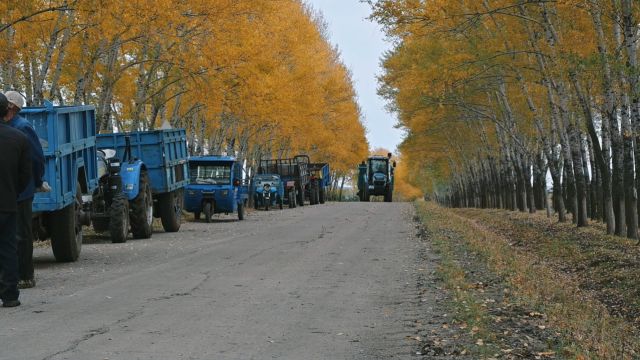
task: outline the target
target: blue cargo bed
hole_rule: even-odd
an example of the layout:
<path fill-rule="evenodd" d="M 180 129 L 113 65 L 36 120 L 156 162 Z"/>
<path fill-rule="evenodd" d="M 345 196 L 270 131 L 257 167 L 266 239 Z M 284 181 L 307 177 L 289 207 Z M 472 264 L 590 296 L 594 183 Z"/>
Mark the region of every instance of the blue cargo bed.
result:
<path fill-rule="evenodd" d="M 73 202 L 76 195 L 76 189 L 79 182 L 85 193 L 92 193 L 98 183 L 97 177 L 95 110 L 93 106 L 53 106 L 49 101 L 42 107 L 26 107 L 19 113 L 33 125 L 42 145 L 45 158 L 45 171 L 44 180 L 48 182 L 53 191 L 46 193 L 39 193 L 35 195 L 32 208 L 34 212 L 44 212 L 60 210 Z"/>
<path fill-rule="evenodd" d="M 147 169 L 152 190 L 154 194 L 166 193 L 183 187 L 188 184 L 187 161 L 188 155 L 186 143 L 186 133 L 184 129 L 169 129 L 167 130 L 156 130 L 140 132 L 105 134 L 97 134 L 96 143 L 98 149 L 115 149 L 118 158 L 123 159 L 126 145 L 126 136 L 130 136 L 131 156 L 143 161 Z"/>

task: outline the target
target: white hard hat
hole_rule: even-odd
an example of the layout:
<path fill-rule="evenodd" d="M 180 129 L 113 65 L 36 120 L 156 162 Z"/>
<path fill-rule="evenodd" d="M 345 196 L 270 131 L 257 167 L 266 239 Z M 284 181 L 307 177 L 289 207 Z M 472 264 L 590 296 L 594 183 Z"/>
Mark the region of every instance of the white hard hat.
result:
<path fill-rule="evenodd" d="M 8 91 L 3 95 L 5 95 L 8 101 L 17 107 L 21 110 L 24 107 L 25 103 L 25 99 L 19 92 L 13 91 Z"/>

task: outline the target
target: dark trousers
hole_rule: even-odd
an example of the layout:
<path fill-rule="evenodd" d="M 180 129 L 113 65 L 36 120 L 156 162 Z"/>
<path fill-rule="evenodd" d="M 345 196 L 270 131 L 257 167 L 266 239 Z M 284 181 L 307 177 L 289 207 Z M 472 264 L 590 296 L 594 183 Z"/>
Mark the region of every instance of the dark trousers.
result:
<path fill-rule="evenodd" d="M 19 296 L 19 291 L 17 287 L 18 279 L 18 267 L 17 246 L 16 231 L 17 213 L 12 213 L 0 212 L 0 298 L 3 302 L 17 300 Z"/>
<path fill-rule="evenodd" d="M 33 255 L 32 206 L 33 198 L 18 202 L 17 217 L 17 236 L 19 280 L 30 280 L 34 279 Z"/>

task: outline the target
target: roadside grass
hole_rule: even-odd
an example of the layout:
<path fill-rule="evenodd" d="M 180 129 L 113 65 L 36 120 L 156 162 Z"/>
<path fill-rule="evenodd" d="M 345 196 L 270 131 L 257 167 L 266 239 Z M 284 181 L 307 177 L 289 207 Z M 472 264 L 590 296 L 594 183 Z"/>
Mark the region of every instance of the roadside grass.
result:
<path fill-rule="evenodd" d="M 441 274 L 448 288 L 455 292 L 456 315 L 478 329 L 476 338 L 491 340 L 496 336 L 487 325 L 490 318 L 483 308 L 468 305 L 478 303 L 467 290 L 472 286 L 465 278 L 464 273 L 453 256 L 456 247 L 462 246 L 480 255 L 488 268 L 502 279 L 512 292 L 510 301 L 517 302 L 525 308 L 534 309 L 547 319 L 549 325 L 561 334 L 561 344 L 555 351 L 558 357 L 572 359 L 640 359 L 640 338 L 638 332 L 637 314 L 639 279 L 638 254 L 628 241 L 605 236 L 599 233 L 600 229 L 577 229 L 569 224 L 557 224 L 545 217 L 494 210 L 460 209 L 445 209 L 433 204 L 418 201 L 415 208 L 430 233 L 437 232 L 432 240 L 442 255 Z M 479 347 L 492 351 L 489 346 Z"/>
<path fill-rule="evenodd" d="M 469 290 L 474 286 L 465 275 L 465 269 L 458 263 L 456 251 L 452 237 L 458 235 L 451 232 L 447 226 L 440 227 L 439 225 L 448 222 L 441 212 L 428 211 L 420 204 L 416 210 L 430 237 L 434 248 L 440 257 L 440 262 L 437 272 L 447 289 L 452 292 L 453 302 L 449 303 L 454 315 L 454 320 L 452 324 L 444 326 L 462 326 L 465 330 L 468 329 L 476 345 L 469 349 L 473 355 L 485 357 L 500 350 L 491 345 L 491 340 L 496 336 L 491 333 L 486 325 L 490 320 L 486 310 Z"/>

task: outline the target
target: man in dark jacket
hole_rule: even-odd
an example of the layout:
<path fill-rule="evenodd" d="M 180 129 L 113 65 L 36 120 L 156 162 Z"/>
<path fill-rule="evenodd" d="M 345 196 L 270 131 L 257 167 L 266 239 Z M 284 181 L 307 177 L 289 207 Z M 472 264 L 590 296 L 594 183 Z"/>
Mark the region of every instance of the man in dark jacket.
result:
<path fill-rule="evenodd" d="M 22 132 L 12 128 L 4 122 L 0 122 L 0 171 L 0 298 L 4 307 L 12 307 L 20 305 L 18 285 L 18 266 L 16 228 L 17 214 L 17 204 L 18 194 L 24 190 L 31 181 L 31 160 L 29 140 Z M 0 93 L 0 118 L 4 118 L 8 110 L 8 101 L 4 95 Z"/>
<path fill-rule="evenodd" d="M 18 114 L 25 105 L 25 99 L 21 94 L 15 91 L 7 91 L 5 95 L 8 101 L 8 112 L 4 119 L 12 127 L 22 132 L 29 139 L 32 164 L 32 180 L 27 187 L 18 197 L 17 220 L 18 260 L 19 270 L 19 282 L 18 286 L 21 288 L 31 288 L 35 286 L 35 282 L 33 262 L 33 243 L 32 220 L 32 204 L 35 191 L 42 186 L 42 180 L 44 173 L 44 157 L 41 144 L 33 126 L 25 119 Z"/>

